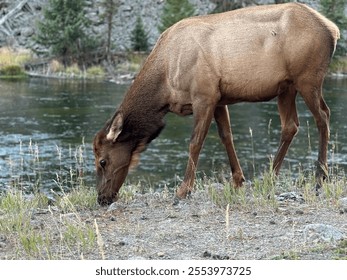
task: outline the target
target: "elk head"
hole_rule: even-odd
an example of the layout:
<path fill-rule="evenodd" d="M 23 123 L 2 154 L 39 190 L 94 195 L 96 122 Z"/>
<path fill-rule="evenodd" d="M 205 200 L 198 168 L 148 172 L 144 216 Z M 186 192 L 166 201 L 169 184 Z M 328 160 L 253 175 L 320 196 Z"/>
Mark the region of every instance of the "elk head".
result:
<path fill-rule="evenodd" d="M 133 168 L 138 164 L 141 152 L 145 150 L 148 143 L 153 139 L 158 136 L 165 124 L 161 121 L 155 122 L 153 118 L 148 118 L 153 121 L 150 122 L 144 118 L 132 118 L 132 116 L 124 118 L 122 112 L 116 112 L 113 118 L 107 122 L 104 128 L 97 133 L 94 139 L 93 146 L 97 179 L 98 201 L 100 205 L 107 205 L 117 200 L 119 190 L 124 182 L 129 170 Z"/>
<path fill-rule="evenodd" d="M 128 133 L 123 133 L 123 118 L 121 114 L 116 114 L 112 120 L 106 124 L 104 128 L 97 133 L 94 139 L 93 146 L 97 179 L 98 203 L 101 205 L 107 205 L 117 200 L 119 190 L 124 182 L 129 170 L 137 165 L 139 160 L 139 155 L 146 147 L 145 141 L 138 140 L 130 137 Z"/>

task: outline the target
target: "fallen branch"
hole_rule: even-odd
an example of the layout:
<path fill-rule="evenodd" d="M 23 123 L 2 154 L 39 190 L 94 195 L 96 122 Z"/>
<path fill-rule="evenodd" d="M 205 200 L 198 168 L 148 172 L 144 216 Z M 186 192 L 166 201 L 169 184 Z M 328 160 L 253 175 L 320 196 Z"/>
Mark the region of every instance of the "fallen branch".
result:
<path fill-rule="evenodd" d="M 28 0 L 23 0 L 15 7 L 11 10 L 4 16 L 0 19 L 0 26 L 1 26 L 14 16 L 17 12 L 21 11 L 22 7 L 27 4 Z M 7 35 L 11 35 L 9 34 L 12 33 L 5 29 L 0 29 L 2 31 Z"/>

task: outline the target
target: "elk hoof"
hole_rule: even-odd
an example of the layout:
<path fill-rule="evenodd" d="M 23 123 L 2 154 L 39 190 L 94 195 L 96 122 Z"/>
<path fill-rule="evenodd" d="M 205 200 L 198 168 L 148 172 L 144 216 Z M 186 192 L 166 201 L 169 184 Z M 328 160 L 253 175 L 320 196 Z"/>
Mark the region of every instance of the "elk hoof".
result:
<path fill-rule="evenodd" d="M 180 191 L 182 189 L 178 189 L 174 198 L 173 206 L 174 205 L 178 205 L 180 201 L 180 200 L 185 199 L 190 199 L 191 197 L 191 191 L 184 191 L 186 190 Z"/>
<path fill-rule="evenodd" d="M 173 202 L 173 204 L 171 205 L 175 206 L 179 204 L 180 200 L 180 198 L 176 196 L 175 195 Z"/>
<path fill-rule="evenodd" d="M 317 182 L 315 186 L 315 192 L 316 196 L 319 196 L 320 194 L 320 189 L 322 188 L 321 183 Z"/>
<path fill-rule="evenodd" d="M 242 187 L 244 182 L 246 181 L 244 175 L 242 174 L 234 174 L 233 177 L 233 184 L 234 188 L 238 188 Z"/>

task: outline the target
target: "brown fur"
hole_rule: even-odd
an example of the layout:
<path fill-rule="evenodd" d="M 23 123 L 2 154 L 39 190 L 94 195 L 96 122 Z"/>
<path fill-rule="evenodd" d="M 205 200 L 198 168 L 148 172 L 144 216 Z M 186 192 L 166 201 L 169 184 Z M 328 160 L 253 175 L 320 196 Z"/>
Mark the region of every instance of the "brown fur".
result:
<path fill-rule="evenodd" d="M 114 116 L 96 136 L 94 142 L 95 161 L 98 179 L 99 203 L 110 203 L 114 200 L 134 160 L 150 141 L 157 137 L 164 126 L 163 118 L 166 113 L 172 112 L 182 116 L 194 114 L 194 127 L 189 148 L 189 159 L 184 179 L 177 192 L 177 197 L 184 198 L 193 188 L 195 173 L 199 154 L 212 119 L 216 120 L 220 137 L 227 151 L 235 186 L 240 187 L 245 179 L 234 148 L 227 105 L 243 101 L 252 102 L 266 101 L 277 97 L 282 130 L 279 148 L 274 160 L 274 171 L 278 173 L 284 157 L 299 125 L 296 109 L 295 98 L 299 92 L 315 118 L 319 132 L 320 142 L 318 158 L 317 179 L 319 184 L 325 175 L 327 160 L 327 145 L 329 137 L 329 122 L 330 112 L 322 96 L 322 84 L 339 35 L 337 26 L 309 7 L 296 3 L 287 4 L 260 6 L 218 14 L 190 18 L 180 21 L 162 34 Z"/>

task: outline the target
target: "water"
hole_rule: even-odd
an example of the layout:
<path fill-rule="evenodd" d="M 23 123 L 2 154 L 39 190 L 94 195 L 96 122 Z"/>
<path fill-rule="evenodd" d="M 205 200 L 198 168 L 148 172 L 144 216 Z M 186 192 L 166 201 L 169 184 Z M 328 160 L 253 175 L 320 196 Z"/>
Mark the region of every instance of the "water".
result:
<path fill-rule="evenodd" d="M 47 79 L 30 79 L 23 81 L 0 81 L 0 189 L 7 189 L 14 185 L 30 190 L 37 188 L 47 191 L 57 188 L 70 188 L 82 181 L 88 185 L 94 185 L 94 162 L 91 143 L 94 136 L 121 101 L 128 86 L 109 83 L 74 81 Z M 247 104 L 236 104 L 229 107 L 236 149 L 242 166 L 247 177 L 258 176 L 269 164 L 269 160 L 276 152 L 280 135 L 280 123 L 275 100 L 267 103 Z M 182 179 L 188 156 L 188 146 L 192 125 L 192 117 L 179 117 L 169 113 L 166 118 L 166 127 L 160 136 L 151 143 L 149 147 L 142 155 L 139 167 L 127 177 L 133 183 L 143 181 L 155 188 L 165 185 L 174 186 Z M 325 98 L 331 110 L 331 139 L 329 147 L 329 165 L 346 172 L 347 166 L 347 113 L 347 79 L 330 79 L 325 82 Z M 285 159 L 283 169 L 295 172 L 299 169 L 312 169 L 317 156 L 317 133 L 313 118 L 299 96 L 297 101 L 300 124 L 300 129 Z M 215 176 L 228 174 L 228 165 L 225 151 L 220 143 L 215 124 L 212 125 L 200 157 L 198 176 Z"/>

